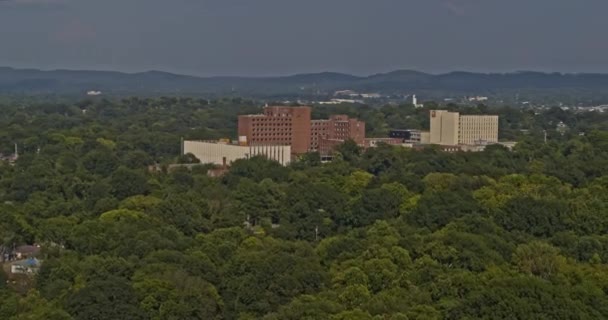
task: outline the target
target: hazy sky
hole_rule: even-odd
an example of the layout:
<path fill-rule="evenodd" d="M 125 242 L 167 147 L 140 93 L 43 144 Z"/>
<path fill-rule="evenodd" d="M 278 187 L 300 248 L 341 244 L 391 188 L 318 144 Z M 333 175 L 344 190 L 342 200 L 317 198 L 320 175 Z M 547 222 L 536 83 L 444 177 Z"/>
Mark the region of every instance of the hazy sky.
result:
<path fill-rule="evenodd" d="M 430 72 L 440 72 L 456 70 L 487 71 L 531 70 L 577 72 L 608 72 L 608 0 L 0 0 L 0 66 L 20 67 L 118 70 L 131 72 L 151 69 L 198 75 L 273 75 L 323 71 L 334 71 L 358 74 L 368 74 L 399 69 L 412 69 Z"/>

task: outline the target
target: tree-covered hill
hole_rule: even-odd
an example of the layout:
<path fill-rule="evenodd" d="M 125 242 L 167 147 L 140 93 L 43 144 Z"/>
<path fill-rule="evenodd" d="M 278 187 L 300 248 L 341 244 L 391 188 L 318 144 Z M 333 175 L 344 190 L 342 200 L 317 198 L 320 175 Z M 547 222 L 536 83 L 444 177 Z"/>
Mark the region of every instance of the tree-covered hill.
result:
<path fill-rule="evenodd" d="M 465 113 L 493 113 L 501 115 L 501 137 L 520 141 L 513 151 L 495 145 L 479 153 L 443 153 L 432 147 L 419 151 L 387 146 L 362 151 L 350 141 L 339 147 L 335 162 L 322 164 L 317 154 L 309 154 L 287 168 L 261 158 L 237 161 L 223 178 L 208 178 L 205 166 L 169 172 L 148 172 L 147 165 L 177 160 L 180 138 L 209 139 L 235 135 L 236 115 L 260 110 L 256 102 L 238 99 L 208 100 L 170 98 L 132 99 L 85 101 L 73 104 L 0 104 L 0 152 L 6 156 L 17 142 L 21 155 L 14 165 L 0 164 L 0 237 L 3 250 L 19 244 L 41 244 L 41 271 L 22 285 L 0 279 L 0 318 L 12 320 L 115 319 L 345 319 L 608 319 L 608 120 L 606 114 L 547 110 L 540 114 L 522 109 L 449 106 Z M 375 108 L 343 106 L 313 108 L 314 118 L 338 112 L 356 116 L 368 122 L 368 136 L 382 136 L 390 128 L 423 128 L 429 112 L 408 106 Z M 554 129 L 560 120 L 570 127 L 563 135 Z M 545 144 L 542 131 L 549 133 Z"/>
<path fill-rule="evenodd" d="M 593 103 L 608 103 L 608 74 L 572 74 L 529 72 L 503 73 L 489 73 L 455 72 L 435 75 L 414 71 L 403 70 L 366 76 L 356 76 L 331 72 L 272 77 L 195 77 L 155 71 L 129 74 L 120 72 L 59 70 L 47 71 L 32 69 L 17 69 L 0 67 L 0 94 L 25 94 L 84 95 L 88 90 L 99 91 L 110 96 L 146 95 L 150 96 L 169 95 L 211 96 L 234 95 L 254 97 L 292 96 L 303 97 L 326 97 L 338 90 L 352 89 L 362 92 L 376 92 L 387 95 L 420 93 L 428 97 L 457 97 L 469 95 L 488 95 L 502 99 L 510 98 L 518 94 L 524 99 L 547 97 L 566 99 L 565 93 L 581 97 L 582 101 Z"/>

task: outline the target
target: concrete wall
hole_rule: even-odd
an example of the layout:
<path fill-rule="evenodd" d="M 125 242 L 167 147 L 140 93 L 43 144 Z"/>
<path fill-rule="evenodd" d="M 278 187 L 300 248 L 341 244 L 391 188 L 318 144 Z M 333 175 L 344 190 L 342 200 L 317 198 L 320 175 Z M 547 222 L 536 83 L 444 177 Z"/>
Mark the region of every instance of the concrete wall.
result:
<path fill-rule="evenodd" d="M 430 143 L 433 144 L 440 144 L 441 140 L 441 113 L 446 112 L 442 110 L 431 110 L 430 113 Z"/>
<path fill-rule="evenodd" d="M 218 165 L 223 165 L 224 159 L 228 165 L 233 162 L 239 159 L 246 159 L 254 156 L 261 155 L 285 165 L 291 162 L 291 146 L 263 145 L 257 145 L 243 146 L 210 142 L 192 141 L 184 141 L 184 153 L 191 153 L 197 157 L 203 163 L 212 163 Z"/>
<path fill-rule="evenodd" d="M 459 113 L 450 112 L 443 110 L 430 110 L 430 144 L 447 145 L 458 145 L 459 127 Z"/>
<path fill-rule="evenodd" d="M 459 141 L 459 113 L 446 112 L 442 116 L 442 120 L 441 145 L 458 145 Z"/>
<path fill-rule="evenodd" d="M 420 132 L 420 143 L 423 144 L 430 144 L 431 138 L 430 139 L 431 135 L 430 132 L 422 131 L 424 132 Z"/>

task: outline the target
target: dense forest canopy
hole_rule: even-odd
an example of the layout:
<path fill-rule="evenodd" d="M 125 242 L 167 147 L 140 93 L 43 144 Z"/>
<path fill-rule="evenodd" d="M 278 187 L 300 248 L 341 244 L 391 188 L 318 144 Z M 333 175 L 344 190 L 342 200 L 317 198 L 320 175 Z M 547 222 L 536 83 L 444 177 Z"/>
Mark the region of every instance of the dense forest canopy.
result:
<path fill-rule="evenodd" d="M 204 167 L 166 172 L 148 172 L 147 165 L 178 161 L 181 139 L 211 139 L 236 136 L 236 115 L 261 111 L 259 103 L 240 99 L 208 100 L 171 98 L 145 99 L 131 98 L 118 101 L 91 100 L 74 103 L 12 103 L 7 99 L 0 100 L 0 147 L 3 155 L 12 154 L 15 142 L 19 147 L 19 160 L 0 164 L 0 240 L 4 249 L 21 244 L 41 244 L 42 269 L 31 281 L 0 281 L 0 319 L 35 319 L 268 319 L 608 319 L 608 115 L 599 113 L 575 113 L 556 108 L 538 113 L 527 109 L 446 106 L 464 113 L 499 114 L 501 139 L 519 141 L 513 151 L 494 145 L 479 153 L 445 153 L 432 146 L 420 151 L 384 145 L 364 151 L 349 141 L 339 147 L 334 162 L 322 164 L 317 154 L 308 154 L 288 167 L 260 158 L 236 161 L 223 178 L 209 178 Z M 313 108 L 314 119 L 342 112 L 367 122 L 368 136 L 384 137 L 393 128 L 426 128 L 429 110 L 406 105 L 377 107 L 342 105 Z M 568 129 L 556 130 L 561 121 Z"/>

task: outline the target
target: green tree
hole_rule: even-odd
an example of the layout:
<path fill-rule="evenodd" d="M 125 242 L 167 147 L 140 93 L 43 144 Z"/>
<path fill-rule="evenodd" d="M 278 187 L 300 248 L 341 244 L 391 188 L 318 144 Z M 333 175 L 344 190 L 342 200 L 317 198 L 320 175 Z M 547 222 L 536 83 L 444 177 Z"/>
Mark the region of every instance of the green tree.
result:
<path fill-rule="evenodd" d="M 111 277 L 105 280 L 95 280 L 73 294 L 69 299 L 65 307 L 75 319 L 132 319 L 145 319 L 145 314 L 138 306 L 134 290 L 126 284 L 126 279 Z"/>
<path fill-rule="evenodd" d="M 137 195 L 145 195 L 149 190 L 146 177 L 142 174 L 136 171 L 121 167 L 112 174 L 110 179 L 111 191 L 112 195 L 120 200 Z"/>

